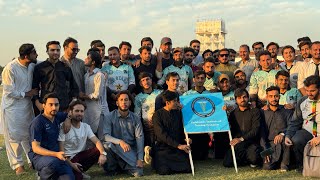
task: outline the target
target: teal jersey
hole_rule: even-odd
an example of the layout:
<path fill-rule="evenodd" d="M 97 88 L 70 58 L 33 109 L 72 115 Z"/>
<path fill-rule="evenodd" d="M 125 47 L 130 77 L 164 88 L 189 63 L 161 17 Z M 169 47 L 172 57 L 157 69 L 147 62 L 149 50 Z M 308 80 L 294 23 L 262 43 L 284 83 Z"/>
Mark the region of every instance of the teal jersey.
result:
<path fill-rule="evenodd" d="M 189 82 L 192 82 L 193 74 L 193 72 L 190 66 L 184 65 L 180 68 L 173 65 L 171 65 L 169 66 L 163 70 L 163 75 L 162 77 L 158 82 L 159 85 L 163 85 L 165 83 L 167 74 L 171 72 L 176 72 L 179 74 L 180 78 L 179 82 L 179 86 L 177 90 L 179 94 L 183 94 L 184 92 L 188 91 Z"/>
<path fill-rule="evenodd" d="M 275 85 L 275 76 L 278 71 L 276 70 L 271 70 L 268 72 L 261 70 L 254 72 L 253 73 L 250 79 L 249 92 L 249 94 L 257 94 L 259 99 L 264 100 L 266 100 L 266 89 L 271 86 Z"/>
<path fill-rule="evenodd" d="M 183 96 L 187 95 L 198 94 L 207 94 L 212 92 L 205 90 L 201 93 L 200 93 L 197 91 L 193 89 L 192 89 L 188 91 L 184 93 L 183 92 Z"/>
<path fill-rule="evenodd" d="M 106 79 L 106 87 L 108 87 L 113 91 L 118 92 L 124 90 L 128 90 L 129 85 L 133 84 L 134 86 L 135 84 L 135 79 L 133 70 L 131 66 L 126 64 L 121 64 L 118 68 L 114 66 L 109 64 L 105 64 L 101 69 L 102 72 L 106 72 L 107 76 Z"/>
<path fill-rule="evenodd" d="M 156 89 L 154 89 L 151 94 L 144 93 L 142 92 L 138 94 L 135 98 L 135 104 L 134 113 L 140 117 L 142 117 L 143 121 L 152 121 L 152 117 L 155 111 L 155 101 L 156 97 L 163 91 Z"/>
<path fill-rule="evenodd" d="M 224 95 L 223 96 L 224 101 L 226 106 L 229 110 L 226 111 L 228 116 L 229 116 L 230 112 L 236 108 L 237 106 L 234 95 L 234 91 L 230 91 L 228 94 Z"/>
<path fill-rule="evenodd" d="M 215 70 L 213 77 L 209 79 L 209 78 L 206 77 L 206 82 L 205 80 L 204 87 L 208 90 L 215 89 L 216 87 L 217 81 L 218 83 L 218 78 L 221 74 L 220 72 L 216 71 Z"/>
<path fill-rule="evenodd" d="M 288 90 L 283 94 L 280 94 L 280 98 L 279 103 L 280 105 L 291 104 L 296 104 L 297 102 L 302 96 L 300 92 L 297 88 L 290 88 L 292 89 Z"/>

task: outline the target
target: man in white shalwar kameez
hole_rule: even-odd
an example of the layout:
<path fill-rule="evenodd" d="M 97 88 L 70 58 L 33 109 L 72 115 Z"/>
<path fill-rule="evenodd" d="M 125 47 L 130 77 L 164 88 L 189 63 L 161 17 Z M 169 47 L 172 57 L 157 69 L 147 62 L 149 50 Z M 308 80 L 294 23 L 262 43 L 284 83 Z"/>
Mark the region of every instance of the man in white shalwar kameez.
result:
<path fill-rule="evenodd" d="M 105 85 L 106 83 L 105 76 L 98 67 L 101 65 L 101 58 L 98 52 L 88 50 L 87 57 L 85 60 L 85 65 L 89 68 L 87 72 L 84 76 L 85 82 L 85 94 L 81 93 L 80 98 L 84 98 L 87 105 L 87 108 L 85 112 L 85 116 L 83 121 L 88 124 L 89 124 L 93 132 L 99 134 L 99 126 L 101 119 L 103 115 L 109 112 L 108 107 L 106 104 L 106 93 L 105 89 L 106 89 Z"/>
<path fill-rule="evenodd" d="M 39 93 L 37 89 L 31 89 L 32 87 L 33 70 L 38 55 L 33 45 L 31 44 L 23 44 L 19 49 L 19 53 L 20 57 L 15 59 L 6 65 L 2 73 L 3 93 L 2 97 L 0 118 L 1 120 L 1 127 L 3 131 L 6 150 L 9 162 L 12 169 L 15 170 L 17 175 L 24 173 L 24 164 L 22 156 L 23 150 L 26 154 L 30 151 L 29 136 L 29 132 L 28 130 L 31 122 L 34 117 L 34 113 L 31 98 Z M 31 161 L 27 158 L 29 165 Z"/>

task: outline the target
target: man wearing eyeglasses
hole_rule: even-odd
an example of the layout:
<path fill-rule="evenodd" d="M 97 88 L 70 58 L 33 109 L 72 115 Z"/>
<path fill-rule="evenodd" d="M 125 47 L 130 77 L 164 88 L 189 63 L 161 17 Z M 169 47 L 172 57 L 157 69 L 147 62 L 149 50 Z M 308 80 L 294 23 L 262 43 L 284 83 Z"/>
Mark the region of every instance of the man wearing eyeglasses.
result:
<path fill-rule="evenodd" d="M 69 37 L 64 41 L 63 45 L 64 49 L 64 54 L 60 59 L 61 61 L 65 63 L 71 68 L 73 75 L 74 78 L 81 92 L 84 92 L 84 74 L 86 73 L 85 68 L 84 61 L 80 59 L 76 58 L 77 55 L 80 50 L 78 47 L 78 43 L 77 40 L 71 37 Z"/>
<path fill-rule="evenodd" d="M 233 77 L 233 73 L 237 68 L 236 66 L 229 63 L 229 57 L 230 53 L 228 49 L 226 48 L 222 48 L 224 49 L 219 50 L 218 55 L 218 59 L 220 63 L 220 64 L 216 66 L 216 70 L 223 74 L 227 74 L 230 80 L 230 82 L 232 85 L 234 81 Z"/>
<path fill-rule="evenodd" d="M 34 69 L 32 85 L 32 89 L 38 89 L 40 93 L 39 96 L 36 96 L 35 104 L 40 112 L 44 109 L 42 105 L 43 101 L 43 97 L 47 94 L 53 92 L 57 94 L 60 101 L 60 111 L 65 111 L 68 107 L 69 104 L 73 97 L 79 97 L 79 89 L 77 83 L 75 82 L 71 68 L 67 66 L 59 60 L 60 56 L 60 43 L 57 41 L 49 41 L 46 46 L 47 52 L 49 57 L 46 61 L 40 62 L 42 63 L 36 65 Z"/>

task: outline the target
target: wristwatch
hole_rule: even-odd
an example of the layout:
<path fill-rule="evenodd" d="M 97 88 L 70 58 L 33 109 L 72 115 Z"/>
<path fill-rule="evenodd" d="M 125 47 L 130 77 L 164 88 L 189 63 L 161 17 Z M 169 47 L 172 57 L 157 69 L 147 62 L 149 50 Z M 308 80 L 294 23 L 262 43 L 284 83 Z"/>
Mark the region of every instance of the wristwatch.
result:
<path fill-rule="evenodd" d="M 283 133 L 278 134 L 284 136 L 286 135 Z"/>
<path fill-rule="evenodd" d="M 107 155 L 107 154 L 104 150 L 100 155 L 108 156 Z"/>
<path fill-rule="evenodd" d="M 243 137 L 238 138 L 241 139 L 239 140 L 243 142 L 244 140 L 244 138 Z"/>

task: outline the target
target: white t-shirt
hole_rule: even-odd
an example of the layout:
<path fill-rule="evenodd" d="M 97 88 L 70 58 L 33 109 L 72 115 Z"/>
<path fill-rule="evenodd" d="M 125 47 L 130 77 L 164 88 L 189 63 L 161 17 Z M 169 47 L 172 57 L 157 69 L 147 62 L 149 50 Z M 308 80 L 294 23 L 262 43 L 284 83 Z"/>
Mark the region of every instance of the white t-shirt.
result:
<path fill-rule="evenodd" d="M 64 146 L 65 154 L 66 156 L 70 156 L 71 159 L 78 153 L 84 150 L 86 145 L 86 140 L 91 138 L 95 136 L 92 130 L 88 124 L 80 122 L 80 128 L 76 128 L 72 126 L 71 127 L 70 131 L 66 134 L 64 134 L 62 126 L 61 125 L 58 141 L 64 141 Z"/>

